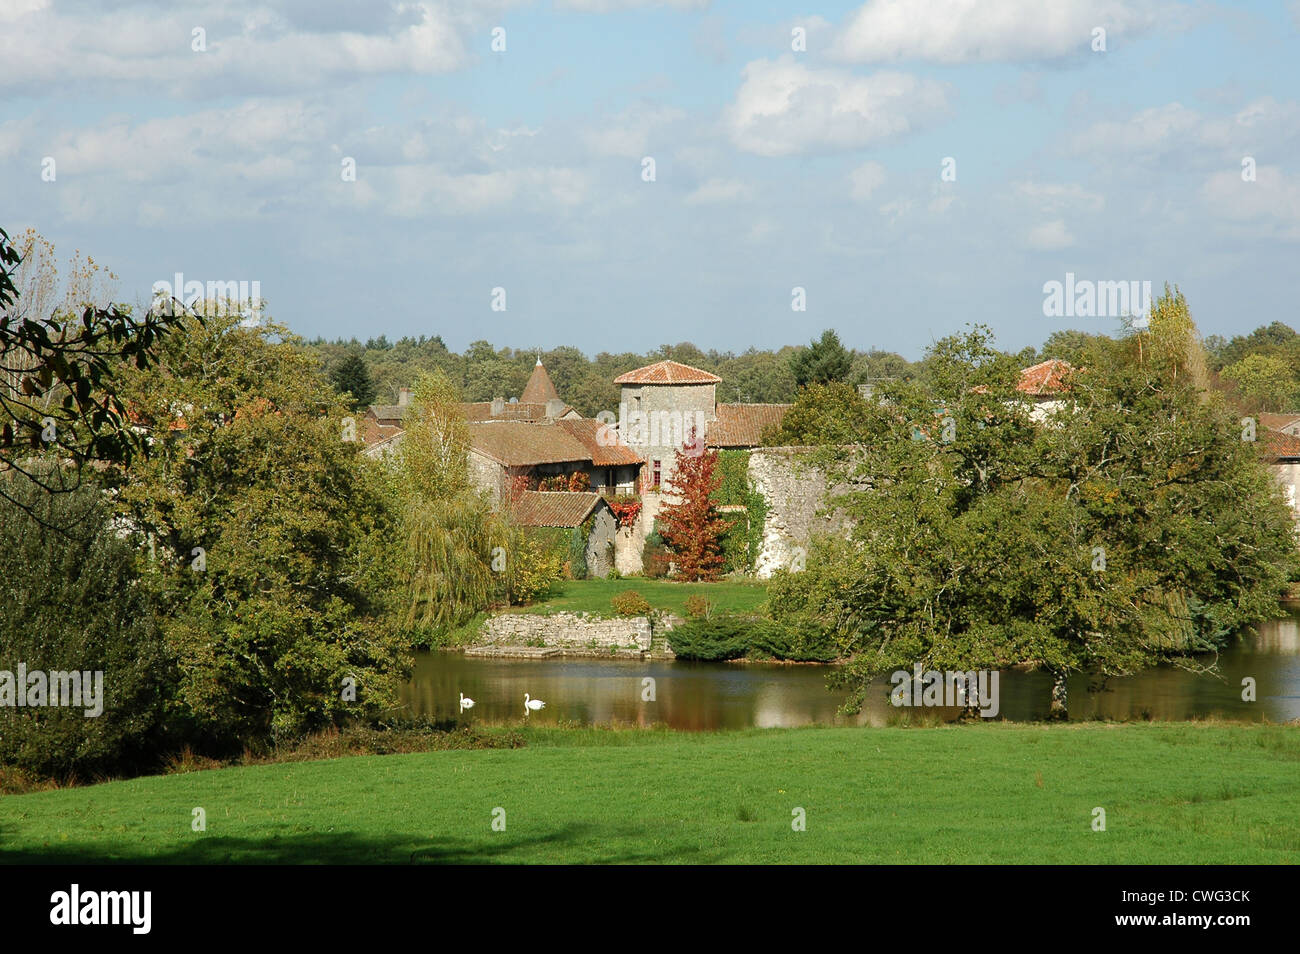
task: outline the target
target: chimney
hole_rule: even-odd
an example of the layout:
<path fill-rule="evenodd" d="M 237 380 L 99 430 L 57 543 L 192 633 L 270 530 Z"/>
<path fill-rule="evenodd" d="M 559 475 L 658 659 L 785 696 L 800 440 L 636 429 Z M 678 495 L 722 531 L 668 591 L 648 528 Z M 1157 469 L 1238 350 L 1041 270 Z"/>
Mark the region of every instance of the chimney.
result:
<path fill-rule="evenodd" d="M 412 389 L 408 387 L 401 387 L 399 390 L 398 405 L 404 407 L 410 404 Z"/>
<path fill-rule="evenodd" d="M 498 417 L 504 414 L 505 402 L 503 397 L 496 397 L 491 403 L 491 417 Z"/>

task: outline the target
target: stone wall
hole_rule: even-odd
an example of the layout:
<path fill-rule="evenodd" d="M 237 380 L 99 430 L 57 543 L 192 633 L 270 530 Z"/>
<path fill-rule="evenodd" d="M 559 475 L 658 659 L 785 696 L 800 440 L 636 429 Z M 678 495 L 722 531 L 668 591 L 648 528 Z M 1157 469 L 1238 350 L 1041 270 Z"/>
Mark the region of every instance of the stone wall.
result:
<path fill-rule="evenodd" d="M 1269 464 L 1269 469 L 1273 476 L 1275 481 L 1281 489 L 1286 500 L 1292 509 L 1292 516 L 1300 522 L 1300 464 L 1281 461 Z"/>
<path fill-rule="evenodd" d="M 618 529 L 615 538 L 615 567 L 621 575 L 630 575 L 642 573 L 644 568 L 643 560 L 645 539 L 649 534 L 663 501 L 663 494 L 642 493 L 642 507 L 637 519 L 632 526 Z"/>
<path fill-rule="evenodd" d="M 661 460 L 661 481 L 667 483 L 673 472 L 676 451 L 689 436 L 689 431 L 697 422 L 708 423 L 716 418 L 716 384 L 696 385 L 624 385 L 621 394 L 620 416 L 628 423 L 624 439 L 646 462 L 642 481 L 648 486 L 653 479 L 653 460 Z M 634 425 L 633 417 L 637 412 L 647 415 Z"/>
<path fill-rule="evenodd" d="M 586 558 L 589 577 L 605 578 L 615 564 L 616 551 L 617 519 L 608 507 L 601 505 L 597 509 L 593 519 L 591 531 L 586 543 Z"/>
<path fill-rule="evenodd" d="M 827 490 L 826 476 L 804 462 L 808 450 L 794 447 L 756 448 L 751 452 L 748 472 L 752 482 L 767 504 L 762 544 L 755 568 L 756 577 L 768 579 L 776 569 L 793 567 L 801 554 L 805 556 L 809 538 L 816 534 L 843 533 L 847 525 L 841 514 L 819 515 Z"/>
<path fill-rule="evenodd" d="M 650 650 L 653 633 L 650 619 L 646 617 L 601 618 L 584 614 L 559 613 L 552 615 L 501 614 L 487 618 L 476 645 L 524 646 L 540 644 L 555 648 L 587 649 L 636 648 L 642 652 Z"/>
<path fill-rule="evenodd" d="M 467 455 L 468 475 L 471 482 L 477 489 L 485 490 L 490 494 L 493 505 L 497 505 L 508 490 L 508 477 L 505 469 L 502 465 L 482 454 L 471 449 Z"/>

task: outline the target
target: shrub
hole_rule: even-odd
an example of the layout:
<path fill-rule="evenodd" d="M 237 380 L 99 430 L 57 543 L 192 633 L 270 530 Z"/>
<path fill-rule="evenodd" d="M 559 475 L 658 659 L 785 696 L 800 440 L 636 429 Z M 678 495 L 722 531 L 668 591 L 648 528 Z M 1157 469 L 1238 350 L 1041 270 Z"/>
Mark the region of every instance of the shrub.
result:
<path fill-rule="evenodd" d="M 514 537 L 512 551 L 509 555 L 505 577 L 507 599 L 513 606 L 530 603 L 548 594 L 561 577 L 561 559 L 555 552 L 525 532 L 518 532 Z"/>
<path fill-rule="evenodd" d="M 638 616 L 648 614 L 651 608 L 646 598 L 634 590 L 627 590 L 614 595 L 611 600 L 613 608 L 618 614 L 626 616 Z"/>
<path fill-rule="evenodd" d="M 679 658 L 712 661 L 736 659 L 745 655 L 749 646 L 749 631 L 756 623 L 752 619 L 736 616 L 724 616 L 713 619 L 691 619 L 679 625 L 669 632 L 668 639 L 671 648 Z"/>
<path fill-rule="evenodd" d="M 568 565 L 571 578 L 576 579 L 586 579 L 589 574 L 586 554 L 587 542 L 592 529 L 592 519 L 588 518 L 586 522 L 570 531 L 568 541 Z"/>
<path fill-rule="evenodd" d="M 809 662 L 831 662 L 838 658 L 839 652 L 832 635 L 810 620 L 796 619 L 783 622 L 765 621 L 755 625 L 750 634 L 750 648 L 753 653 L 760 653 L 780 660 Z"/>
<path fill-rule="evenodd" d="M 662 545 L 654 548 L 647 547 L 643 552 L 643 572 L 647 578 L 663 578 L 668 577 L 673 558 L 672 552 Z"/>
<path fill-rule="evenodd" d="M 694 618 L 710 618 L 712 614 L 713 604 L 703 595 L 696 594 L 688 597 L 685 602 L 685 609 L 688 616 Z"/>

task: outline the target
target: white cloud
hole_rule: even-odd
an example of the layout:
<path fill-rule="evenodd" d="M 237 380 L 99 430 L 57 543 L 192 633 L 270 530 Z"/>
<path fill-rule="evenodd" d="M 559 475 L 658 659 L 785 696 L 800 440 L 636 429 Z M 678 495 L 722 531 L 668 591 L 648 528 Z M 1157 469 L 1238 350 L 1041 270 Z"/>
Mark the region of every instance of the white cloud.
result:
<path fill-rule="evenodd" d="M 1073 55 L 1092 55 L 1092 30 L 1097 26 L 1106 29 L 1108 49 L 1115 37 L 1140 33 L 1159 21 L 1174 18 L 1174 11 L 1168 4 L 1128 0 L 960 0 L 870 0 L 850 16 L 831 49 L 833 57 L 852 62 L 884 62 L 917 59 L 950 64 L 972 62 L 1041 62 Z"/>
<path fill-rule="evenodd" d="M 1068 230 L 1063 219 L 1055 219 L 1034 227 L 1029 231 L 1026 241 L 1028 247 L 1038 250 L 1055 250 L 1069 247 L 1075 245 L 1075 238 Z"/>
<path fill-rule="evenodd" d="M 1240 171 L 1225 171 L 1212 175 L 1202 187 L 1201 193 L 1210 210 L 1221 218 L 1252 226 L 1251 233 L 1257 237 L 1274 237 L 1293 241 L 1300 240 L 1300 183 L 1295 175 L 1287 175 L 1278 166 L 1260 166 L 1256 167 L 1256 181 L 1244 181 Z"/>
<path fill-rule="evenodd" d="M 1161 162 L 1171 169 L 1175 163 L 1196 166 L 1221 165 L 1225 160 L 1250 154 L 1257 149 L 1288 151 L 1300 143 L 1300 103 L 1264 97 L 1249 103 L 1232 115 L 1208 117 L 1177 102 L 1141 110 L 1125 119 L 1098 121 L 1069 137 L 1065 148 L 1070 155 L 1088 155 L 1105 164 Z"/>
<path fill-rule="evenodd" d="M 555 6 L 560 9 L 599 13 L 605 13 L 623 10 L 656 7 L 664 7 L 687 10 L 706 8 L 710 0 L 556 0 Z"/>
<path fill-rule="evenodd" d="M 955 201 L 956 196 L 950 193 L 935 196 L 930 202 L 927 207 L 928 211 L 933 214 L 940 215 L 946 213 Z"/>
<path fill-rule="evenodd" d="M 664 127 L 683 118 L 685 114 L 679 109 L 668 107 L 642 107 L 626 109 L 602 128 L 587 131 L 582 137 L 588 148 L 596 155 L 638 159 L 653 153 L 652 145 L 653 139 Z"/>
<path fill-rule="evenodd" d="M 898 72 L 879 72 L 863 78 L 842 70 L 809 70 L 788 54 L 777 60 L 759 60 L 748 63 L 743 72 L 744 79 L 734 101 L 725 110 L 724 118 L 734 144 L 742 150 L 765 156 L 783 156 L 858 149 L 908 133 L 949 111 L 945 88 L 939 83 Z"/>
<path fill-rule="evenodd" d="M 888 218 L 890 226 L 894 225 L 902 218 L 910 213 L 913 204 L 911 200 L 905 197 L 901 197 L 881 206 L 878 211 L 883 216 Z"/>
<path fill-rule="evenodd" d="M 0 89 L 44 95 L 75 85 L 114 85 L 202 98 L 216 98 L 249 91 L 317 90 L 328 83 L 384 74 L 432 75 L 461 68 L 472 60 L 463 37 L 476 21 L 467 14 L 453 10 L 448 0 L 426 0 L 420 3 L 376 5 L 363 23 L 325 19 L 318 27 L 305 22 L 317 15 L 286 0 L 268 4 L 231 0 L 218 7 L 197 12 L 144 2 L 126 3 L 107 11 L 73 10 L 22 0 L 23 10 L 7 3 L 0 32 Z M 192 50 L 192 29 L 204 29 L 206 51 Z"/>
<path fill-rule="evenodd" d="M 868 161 L 850 172 L 851 196 L 857 200 L 868 200 L 872 193 L 883 184 L 886 178 L 886 171 L 884 166 L 874 161 Z"/>
<path fill-rule="evenodd" d="M 747 199 L 751 196 L 752 190 L 744 183 L 737 180 L 715 178 L 706 181 L 688 195 L 685 201 L 689 204 L 706 204 L 730 202 Z"/>
<path fill-rule="evenodd" d="M 1102 195 L 1086 190 L 1078 183 L 1044 183 L 1032 181 L 1024 181 L 1013 184 L 1013 190 L 1018 197 L 1034 207 L 1038 212 L 1053 213 L 1069 210 L 1079 210 L 1093 212 L 1099 211 L 1104 207 L 1105 201 Z"/>

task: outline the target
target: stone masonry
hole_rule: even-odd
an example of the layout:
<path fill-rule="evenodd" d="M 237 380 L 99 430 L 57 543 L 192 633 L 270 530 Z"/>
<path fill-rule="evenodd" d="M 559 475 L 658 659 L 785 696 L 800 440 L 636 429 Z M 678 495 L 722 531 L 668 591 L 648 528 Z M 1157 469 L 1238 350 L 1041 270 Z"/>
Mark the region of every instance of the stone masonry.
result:
<path fill-rule="evenodd" d="M 824 474 L 800 461 L 805 451 L 792 447 L 756 448 L 751 452 L 748 473 L 756 489 L 765 499 L 767 506 L 762 545 L 755 567 L 755 575 L 762 579 L 769 578 L 776 569 L 794 568 L 800 555 L 805 556 L 810 537 L 821 534 L 843 534 L 846 528 L 845 518 L 836 514 L 819 514 L 828 488 Z"/>
<path fill-rule="evenodd" d="M 487 618 L 477 645 L 503 645 L 516 646 L 541 645 L 552 648 L 571 649 L 628 649 L 634 647 L 641 652 L 650 651 L 653 635 L 651 620 L 646 617 L 603 618 L 584 614 L 558 613 L 553 615 L 501 614 Z"/>

